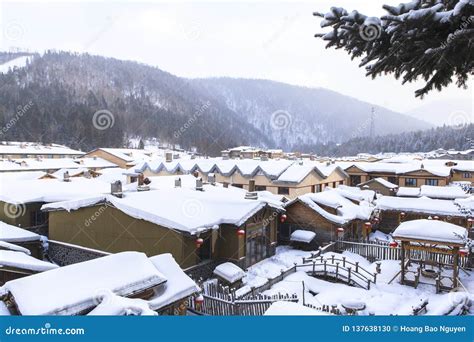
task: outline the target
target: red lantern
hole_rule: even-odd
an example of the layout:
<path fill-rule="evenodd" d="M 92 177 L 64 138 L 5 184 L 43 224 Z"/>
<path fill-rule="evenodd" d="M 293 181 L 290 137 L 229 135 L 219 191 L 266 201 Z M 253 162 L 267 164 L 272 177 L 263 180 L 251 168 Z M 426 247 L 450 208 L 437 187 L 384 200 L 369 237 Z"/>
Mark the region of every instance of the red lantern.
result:
<path fill-rule="evenodd" d="M 195 242 L 196 247 L 198 248 L 202 247 L 201 246 L 204 242 L 205 241 L 201 238 L 197 238 Z"/>
<path fill-rule="evenodd" d="M 241 229 L 240 229 L 238 230 L 237 231 L 237 235 L 240 237 L 245 236 L 245 230 Z"/>
<path fill-rule="evenodd" d="M 469 254 L 468 251 L 469 250 L 464 249 L 460 249 L 459 251 L 459 255 L 463 257 L 465 257 Z"/>
<path fill-rule="evenodd" d="M 467 221 L 468 225 L 471 226 L 473 225 L 474 219 L 472 218 L 468 218 Z"/>
<path fill-rule="evenodd" d="M 283 223 L 286 221 L 287 217 L 287 215 L 286 214 L 282 214 L 280 217 L 280 222 Z"/>
<path fill-rule="evenodd" d="M 198 304 L 202 304 L 204 301 L 204 297 L 201 295 L 197 296 L 195 299 L 195 303 Z"/>
<path fill-rule="evenodd" d="M 405 212 L 401 212 L 400 214 L 400 218 L 403 219 L 405 218 L 406 214 Z"/>
<path fill-rule="evenodd" d="M 398 243 L 395 241 L 393 241 L 389 243 L 389 247 L 391 248 L 395 248 L 398 247 Z"/>
<path fill-rule="evenodd" d="M 439 216 L 434 216 L 433 219 L 435 220 L 439 220 Z"/>
<path fill-rule="evenodd" d="M 372 225 L 370 222 L 365 222 L 364 225 L 366 230 L 370 230 Z"/>
<path fill-rule="evenodd" d="M 337 233 L 339 234 L 343 234 L 344 232 L 344 228 L 340 227 L 338 228 L 337 229 Z"/>
<path fill-rule="evenodd" d="M 374 220 L 373 220 L 375 224 L 379 223 L 379 219 L 376 217 L 375 216 Z"/>

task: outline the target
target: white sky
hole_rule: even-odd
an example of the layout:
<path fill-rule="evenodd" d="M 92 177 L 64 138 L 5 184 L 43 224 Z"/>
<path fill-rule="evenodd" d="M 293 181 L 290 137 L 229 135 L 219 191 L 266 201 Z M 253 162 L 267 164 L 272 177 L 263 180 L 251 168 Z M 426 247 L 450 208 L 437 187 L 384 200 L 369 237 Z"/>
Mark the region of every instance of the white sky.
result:
<path fill-rule="evenodd" d="M 326 88 L 398 111 L 404 112 L 428 102 L 446 99 L 473 99 L 473 81 L 467 91 L 452 86 L 440 93 L 434 92 L 424 100 L 415 99 L 413 93 L 422 83 L 402 86 L 400 82 L 389 76 L 372 80 L 364 76 L 364 71 L 342 51 L 326 50 L 323 42 L 313 37 L 315 33 L 320 32 L 319 19 L 312 16 L 313 11 L 326 11 L 332 6 L 341 6 L 349 10 L 357 9 L 366 15 L 379 15 L 385 13 L 381 7 L 383 3 L 398 4 L 401 0 L 324 0 L 283 2 L 269 1 L 238 2 L 234 1 L 205 2 L 165 1 L 133 2 L 102 1 L 84 2 L 75 1 L 33 2 L 0 0 L 0 16 L 2 32 L 0 36 L 0 49 L 5 50 L 16 47 L 42 52 L 46 49 L 69 50 L 138 61 L 155 66 L 179 76 L 192 77 L 225 76 L 270 79 L 300 85 Z"/>

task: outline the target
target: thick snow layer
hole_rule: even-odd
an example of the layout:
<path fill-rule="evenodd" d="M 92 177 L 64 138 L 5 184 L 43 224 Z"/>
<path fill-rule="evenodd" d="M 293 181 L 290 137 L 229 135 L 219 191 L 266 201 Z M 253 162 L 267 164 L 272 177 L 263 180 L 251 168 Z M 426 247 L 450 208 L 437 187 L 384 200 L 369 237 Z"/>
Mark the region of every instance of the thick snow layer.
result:
<path fill-rule="evenodd" d="M 291 234 L 290 239 L 292 241 L 300 242 L 309 243 L 315 238 L 316 234 L 315 232 L 304 230 L 296 230 Z"/>
<path fill-rule="evenodd" d="M 337 189 L 335 190 L 344 197 L 358 202 L 366 201 L 366 202 L 370 203 L 374 200 L 375 196 L 375 191 L 371 190 L 361 189 L 357 187 L 352 187 L 344 185 L 338 185 Z"/>
<path fill-rule="evenodd" d="M 29 270 L 37 272 L 42 272 L 54 269 L 58 267 L 57 265 L 34 258 L 27 254 L 22 251 L 0 250 L 0 266 L 5 267 L 11 267 L 21 269 Z"/>
<path fill-rule="evenodd" d="M 390 242 L 393 240 L 391 236 L 391 235 L 383 233 L 383 232 L 377 230 L 371 233 L 370 232 L 369 239 L 371 241 Z"/>
<path fill-rule="evenodd" d="M 7 250 L 25 253 L 25 254 L 29 255 L 32 253 L 27 249 L 25 248 L 12 243 L 7 242 L 3 241 L 0 241 L 0 251 L 3 250 Z"/>
<path fill-rule="evenodd" d="M 390 182 L 381 177 L 377 177 L 367 182 L 361 184 L 366 184 L 370 182 L 376 182 L 387 188 L 391 189 L 395 189 L 398 188 L 398 185 Z"/>
<path fill-rule="evenodd" d="M 171 254 L 167 253 L 151 257 L 149 259 L 160 273 L 166 277 L 167 281 L 156 289 L 153 297 L 149 301 L 149 305 L 153 310 L 157 310 L 175 302 L 187 298 L 200 290 L 196 284 L 189 276 L 184 273 Z"/>
<path fill-rule="evenodd" d="M 70 182 L 66 182 L 55 179 L 48 179 L 21 181 L 11 182 L 4 184 L 0 188 L 0 200 L 10 203 L 19 204 L 23 204 L 33 202 L 53 202 L 64 201 L 91 196 L 110 193 L 110 184 L 93 179 L 79 178 L 71 178 Z"/>
<path fill-rule="evenodd" d="M 5 303 L 2 301 L 0 301 L 0 316 L 10 316 L 11 314 Z"/>
<path fill-rule="evenodd" d="M 271 201 L 264 197 L 256 200 L 245 199 L 245 192 L 241 189 L 236 190 L 211 186 L 206 186 L 203 192 L 184 188 L 160 189 L 162 190 L 125 193 L 123 198 L 118 198 L 112 195 L 85 198 L 79 200 L 54 203 L 42 206 L 46 210 L 56 209 L 75 210 L 85 206 L 104 201 L 109 203 L 119 210 L 134 218 L 141 219 L 169 228 L 196 234 L 201 229 L 210 229 L 216 225 L 227 224 L 240 226 L 252 216 L 267 205 L 283 211 L 282 204 Z"/>
<path fill-rule="evenodd" d="M 285 204 L 286 207 L 299 200 L 328 220 L 338 224 L 344 224 L 355 219 L 366 220 L 370 218 L 374 207 L 364 201 L 358 205 L 341 195 L 338 190 L 328 188 L 324 191 L 319 193 L 311 193 L 305 194 L 292 201 Z M 337 215 L 328 212 L 318 205 L 318 204 L 330 207 L 337 210 Z"/>
<path fill-rule="evenodd" d="M 445 199 L 467 198 L 469 195 L 465 193 L 461 187 L 455 186 L 434 186 L 422 185 L 421 187 L 420 196 L 424 196 L 432 198 Z"/>
<path fill-rule="evenodd" d="M 21 228 L 16 227 L 0 221 L 0 241 L 3 241 L 13 243 L 32 241 L 39 241 L 41 238 L 41 236 L 37 234 Z"/>
<path fill-rule="evenodd" d="M 400 197 L 420 197 L 420 188 L 416 187 L 399 187 L 397 192 L 396 195 Z"/>
<path fill-rule="evenodd" d="M 19 172 L 16 171 L 12 172 L 1 172 L 0 175 L 0 184 L 4 184 L 11 181 L 28 180 L 35 180 L 39 179 L 47 174 L 46 172 L 42 171 L 25 171 Z"/>
<path fill-rule="evenodd" d="M 430 241 L 454 243 L 464 245 L 466 242 L 468 232 L 466 228 L 449 223 L 437 220 L 431 220 L 423 219 L 421 220 L 414 220 L 401 223 L 392 234 L 394 239 L 405 239 L 403 238 L 426 240 Z"/>
<path fill-rule="evenodd" d="M 100 303 L 87 315 L 94 316 L 121 316 L 125 315 L 144 316 L 156 316 L 157 314 L 155 311 L 151 310 L 148 302 L 138 298 L 129 298 L 118 296 L 110 291 L 105 290 L 103 294 L 96 300 Z"/>
<path fill-rule="evenodd" d="M 454 201 L 425 198 L 409 198 L 386 196 L 379 197 L 376 202 L 376 208 L 382 210 L 391 210 L 411 212 L 417 212 L 435 215 L 462 216 L 466 216 L 459 210 L 460 208 Z"/>
<path fill-rule="evenodd" d="M 230 283 L 233 283 L 237 281 L 242 279 L 245 275 L 245 273 L 241 268 L 234 264 L 230 262 L 226 262 L 226 263 L 221 264 L 216 267 L 213 272 L 216 275 L 222 278 Z"/>
<path fill-rule="evenodd" d="M 307 307 L 301 304 L 292 302 L 284 301 L 280 301 L 272 304 L 264 314 L 266 316 L 311 316 L 328 315 L 328 313 Z"/>
<path fill-rule="evenodd" d="M 125 296 L 163 283 L 166 279 L 147 258 L 145 254 L 136 252 L 124 252 L 106 256 L 85 262 L 74 264 L 26 277 L 10 281 L 4 285 L 4 289 L 8 291 L 14 296 L 18 309 L 22 315 L 67 315 L 76 314 L 83 310 L 93 307 L 97 304 L 97 298 L 105 291 L 109 290 L 120 296 Z"/>
<path fill-rule="evenodd" d="M 26 154 L 31 155 L 42 154 L 40 155 L 49 154 L 54 155 L 58 154 L 63 155 L 73 155 L 80 156 L 85 153 L 80 151 L 71 149 L 63 145 L 56 144 L 46 145 L 42 145 L 37 143 L 25 142 L 14 142 L 10 141 L 8 142 L 4 142 L 0 144 L 0 154 L 7 155 L 21 155 Z"/>
<path fill-rule="evenodd" d="M 356 162 L 351 164 L 362 170 L 366 172 L 375 173 L 388 173 L 403 174 L 421 170 L 424 170 L 434 175 L 444 177 L 449 177 L 451 168 L 444 165 L 440 163 L 430 162 L 426 160 L 419 161 L 414 159 L 413 161 L 405 163 L 381 162 Z"/>

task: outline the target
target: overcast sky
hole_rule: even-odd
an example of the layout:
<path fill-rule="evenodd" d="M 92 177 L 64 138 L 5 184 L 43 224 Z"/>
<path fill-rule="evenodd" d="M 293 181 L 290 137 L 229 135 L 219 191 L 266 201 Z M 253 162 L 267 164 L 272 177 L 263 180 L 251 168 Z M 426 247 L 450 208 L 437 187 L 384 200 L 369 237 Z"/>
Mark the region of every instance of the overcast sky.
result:
<path fill-rule="evenodd" d="M 366 15 L 379 15 L 385 13 L 381 7 L 383 3 L 398 4 L 399 0 L 328 0 L 280 2 L 270 1 L 241 2 L 231 1 L 205 2 L 161 1 L 128 3 L 111 1 L 101 2 L 58 1 L 46 2 L 0 1 L 0 14 L 2 30 L 0 45 L 2 50 L 18 47 L 40 52 L 49 49 L 77 51 L 142 62 L 155 66 L 179 76 L 193 77 L 225 76 L 269 79 L 305 86 L 326 88 L 398 111 L 405 112 L 431 101 L 449 99 L 468 99 L 472 101 L 473 95 L 472 81 L 469 90 L 462 90 L 452 86 L 440 93 L 434 92 L 424 100 L 415 99 L 413 93 L 422 83 L 401 86 L 401 82 L 389 76 L 372 80 L 364 76 L 364 71 L 342 51 L 326 50 L 323 42 L 313 37 L 315 33 L 320 32 L 319 19 L 312 16 L 313 11 L 326 11 L 332 6 L 342 6 L 349 10 L 357 9 Z"/>

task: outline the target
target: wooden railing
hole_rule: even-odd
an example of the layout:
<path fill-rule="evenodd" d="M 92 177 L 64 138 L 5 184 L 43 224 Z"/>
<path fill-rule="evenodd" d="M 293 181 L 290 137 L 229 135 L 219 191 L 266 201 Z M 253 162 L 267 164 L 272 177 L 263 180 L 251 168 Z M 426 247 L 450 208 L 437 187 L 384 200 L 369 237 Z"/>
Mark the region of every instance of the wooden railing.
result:
<path fill-rule="evenodd" d="M 361 255 L 372 262 L 378 260 L 401 260 L 401 247 L 390 247 L 388 242 L 370 241 L 363 242 L 358 241 L 339 240 L 335 242 L 335 249 L 340 252 L 347 251 Z M 452 265 L 453 259 L 452 255 L 440 253 L 415 250 L 409 250 L 411 260 L 420 260 L 424 261 L 429 260 L 436 264 L 447 265 Z M 464 256 L 459 256 L 459 266 L 464 267 L 468 264 L 468 257 Z"/>

